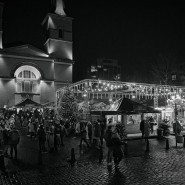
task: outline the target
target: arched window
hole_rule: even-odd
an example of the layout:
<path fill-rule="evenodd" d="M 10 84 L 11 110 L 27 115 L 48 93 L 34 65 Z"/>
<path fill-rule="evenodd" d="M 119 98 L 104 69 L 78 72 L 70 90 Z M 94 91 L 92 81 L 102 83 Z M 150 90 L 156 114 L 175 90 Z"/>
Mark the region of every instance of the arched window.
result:
<path fill-rule="evenodd" d="M 17 87 L 17 93 L 37 93 L 38 91 L 38 87 L 41 76 L 40 72 L 35 68 L 36 67 L 26 65 L 18 68 L 15 72 L 14 76 L 16 77 Z"/>
<path fill-rule="evenodd" d="M 18 74 L 18 78 L 23 78 L 36 79 L 36 75 L 32 72 L 27 70 L 25 70 L 23 71 Z"/>

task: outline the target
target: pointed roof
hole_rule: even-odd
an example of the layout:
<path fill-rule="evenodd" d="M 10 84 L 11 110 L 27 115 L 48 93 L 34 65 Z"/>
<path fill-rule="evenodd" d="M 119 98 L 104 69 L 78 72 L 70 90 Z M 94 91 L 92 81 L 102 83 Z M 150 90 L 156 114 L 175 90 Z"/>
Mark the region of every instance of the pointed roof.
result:
<path fill-rule="evenodd" d="M 15 105 L 13 106 L 18 107 L 32 106 L 40 106 L 42 105 L 32 100 L 27 98 L 28 99 L 23 100 Z"/>
<path fill-rule="evenodd" d="M 17 54 L 23 56 L 27 56 L 42 57 L 49 57 L 49 55 L 45 52 L 31 45 L 27 44 L 18 46 L 6 48 L 3 49 L 4 54 L 5 53 L 13 54 Z"/>

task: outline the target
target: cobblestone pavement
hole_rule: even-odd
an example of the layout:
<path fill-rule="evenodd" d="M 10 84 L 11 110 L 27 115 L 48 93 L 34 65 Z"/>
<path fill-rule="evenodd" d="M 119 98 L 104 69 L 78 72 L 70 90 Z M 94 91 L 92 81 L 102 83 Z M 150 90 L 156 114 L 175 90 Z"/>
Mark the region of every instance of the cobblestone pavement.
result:
<path fill-rule="evenodd" d="M 133 141 L 128 141 L 128 156 L 125 156 L 121 162 L 119 168 L 115 171 L 114 165 L 109 169 L 107 168 L 106 159 L 106 147 L 103 148 L 104 155 L 102 163 L 99 164 L 98 160 L 99 154 L 99 150 L 91 148 L 92 149 L 85 148 L 85 144 L 81 150 L 78 148 L 79 138 L 69 138 L 65 139 L 66 146 L 59 151 L 51 154 L 43 154 L 43 166 L 39 168 L 19 164 L 21 162 L 13 163 L 9 160 L 6 161 L 8 169 L 14 169 L 12 173 L 10 172 L 8 176 L 4 175 L 1 175 L 1 184 L 8 184 L 45 185 L 87 185 L 93 184 L 102 185 L 117 185 L 121 184 L 132 185 L 181 185 L 185 184 L 185 149 L 182 144 L 178 144 L 177 149 L 175 146 L 174 138 L 170 137 L 170 150 L 165 150 L 165 140 L 150 139 L 150 153 L 145 153 L 146 145 L 145 140 Z M 31 143 L 31 141 L 24 139 L 20 145 L 19 154 L 19 158 L 25 162 L 27 157 L 30 161 L 31 156 L 38 158 L 32 153 L 37 151 L 36 148 L 37 140 L 33 141 L 34 144 L 29 146 L 32 148 L 27 154 L 22 154 L 21 145 L 24 152 L 26 151 L 24 143 Z M 74 147 L 77 161 L 74 167 L 72 167 L 66 162 L 66 158 L 70 156 L 70 148 Z M 37 159 L 33 159 L 33 161 L 37 161 Z"/>

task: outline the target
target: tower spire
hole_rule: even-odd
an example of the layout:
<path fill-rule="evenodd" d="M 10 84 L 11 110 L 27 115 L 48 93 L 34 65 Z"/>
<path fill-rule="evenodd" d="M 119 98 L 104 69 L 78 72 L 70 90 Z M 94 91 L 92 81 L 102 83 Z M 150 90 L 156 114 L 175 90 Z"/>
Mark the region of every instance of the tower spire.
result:
<path fill-rule="evenodd" d="M 64 7 L 65 9 L 63 0 L 55 0 L 55 7 L 56 5 L 55 13 L 59 15 L 66 16 L 66 13 L 64 11 Z"/>

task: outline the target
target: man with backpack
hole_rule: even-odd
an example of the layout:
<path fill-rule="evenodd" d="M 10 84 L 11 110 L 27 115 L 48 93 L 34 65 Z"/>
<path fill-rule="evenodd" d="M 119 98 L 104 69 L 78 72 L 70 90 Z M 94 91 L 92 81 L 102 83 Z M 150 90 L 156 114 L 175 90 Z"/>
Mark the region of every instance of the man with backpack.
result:
<path fill-rule="evenodd" d="M 10 154 L 12 159 L 13 157 L 13 149 L 14 151 L 14 155 L 15 153 L 14 159 L 17 159 L 17 145 L 19 144 L 20 140 L 20 135 L 18 131 L 14 125 L 13 124 L 12 129 L 10 132 L 9 137 L 10 141 L 9 139 L 10 149 Z"/>

